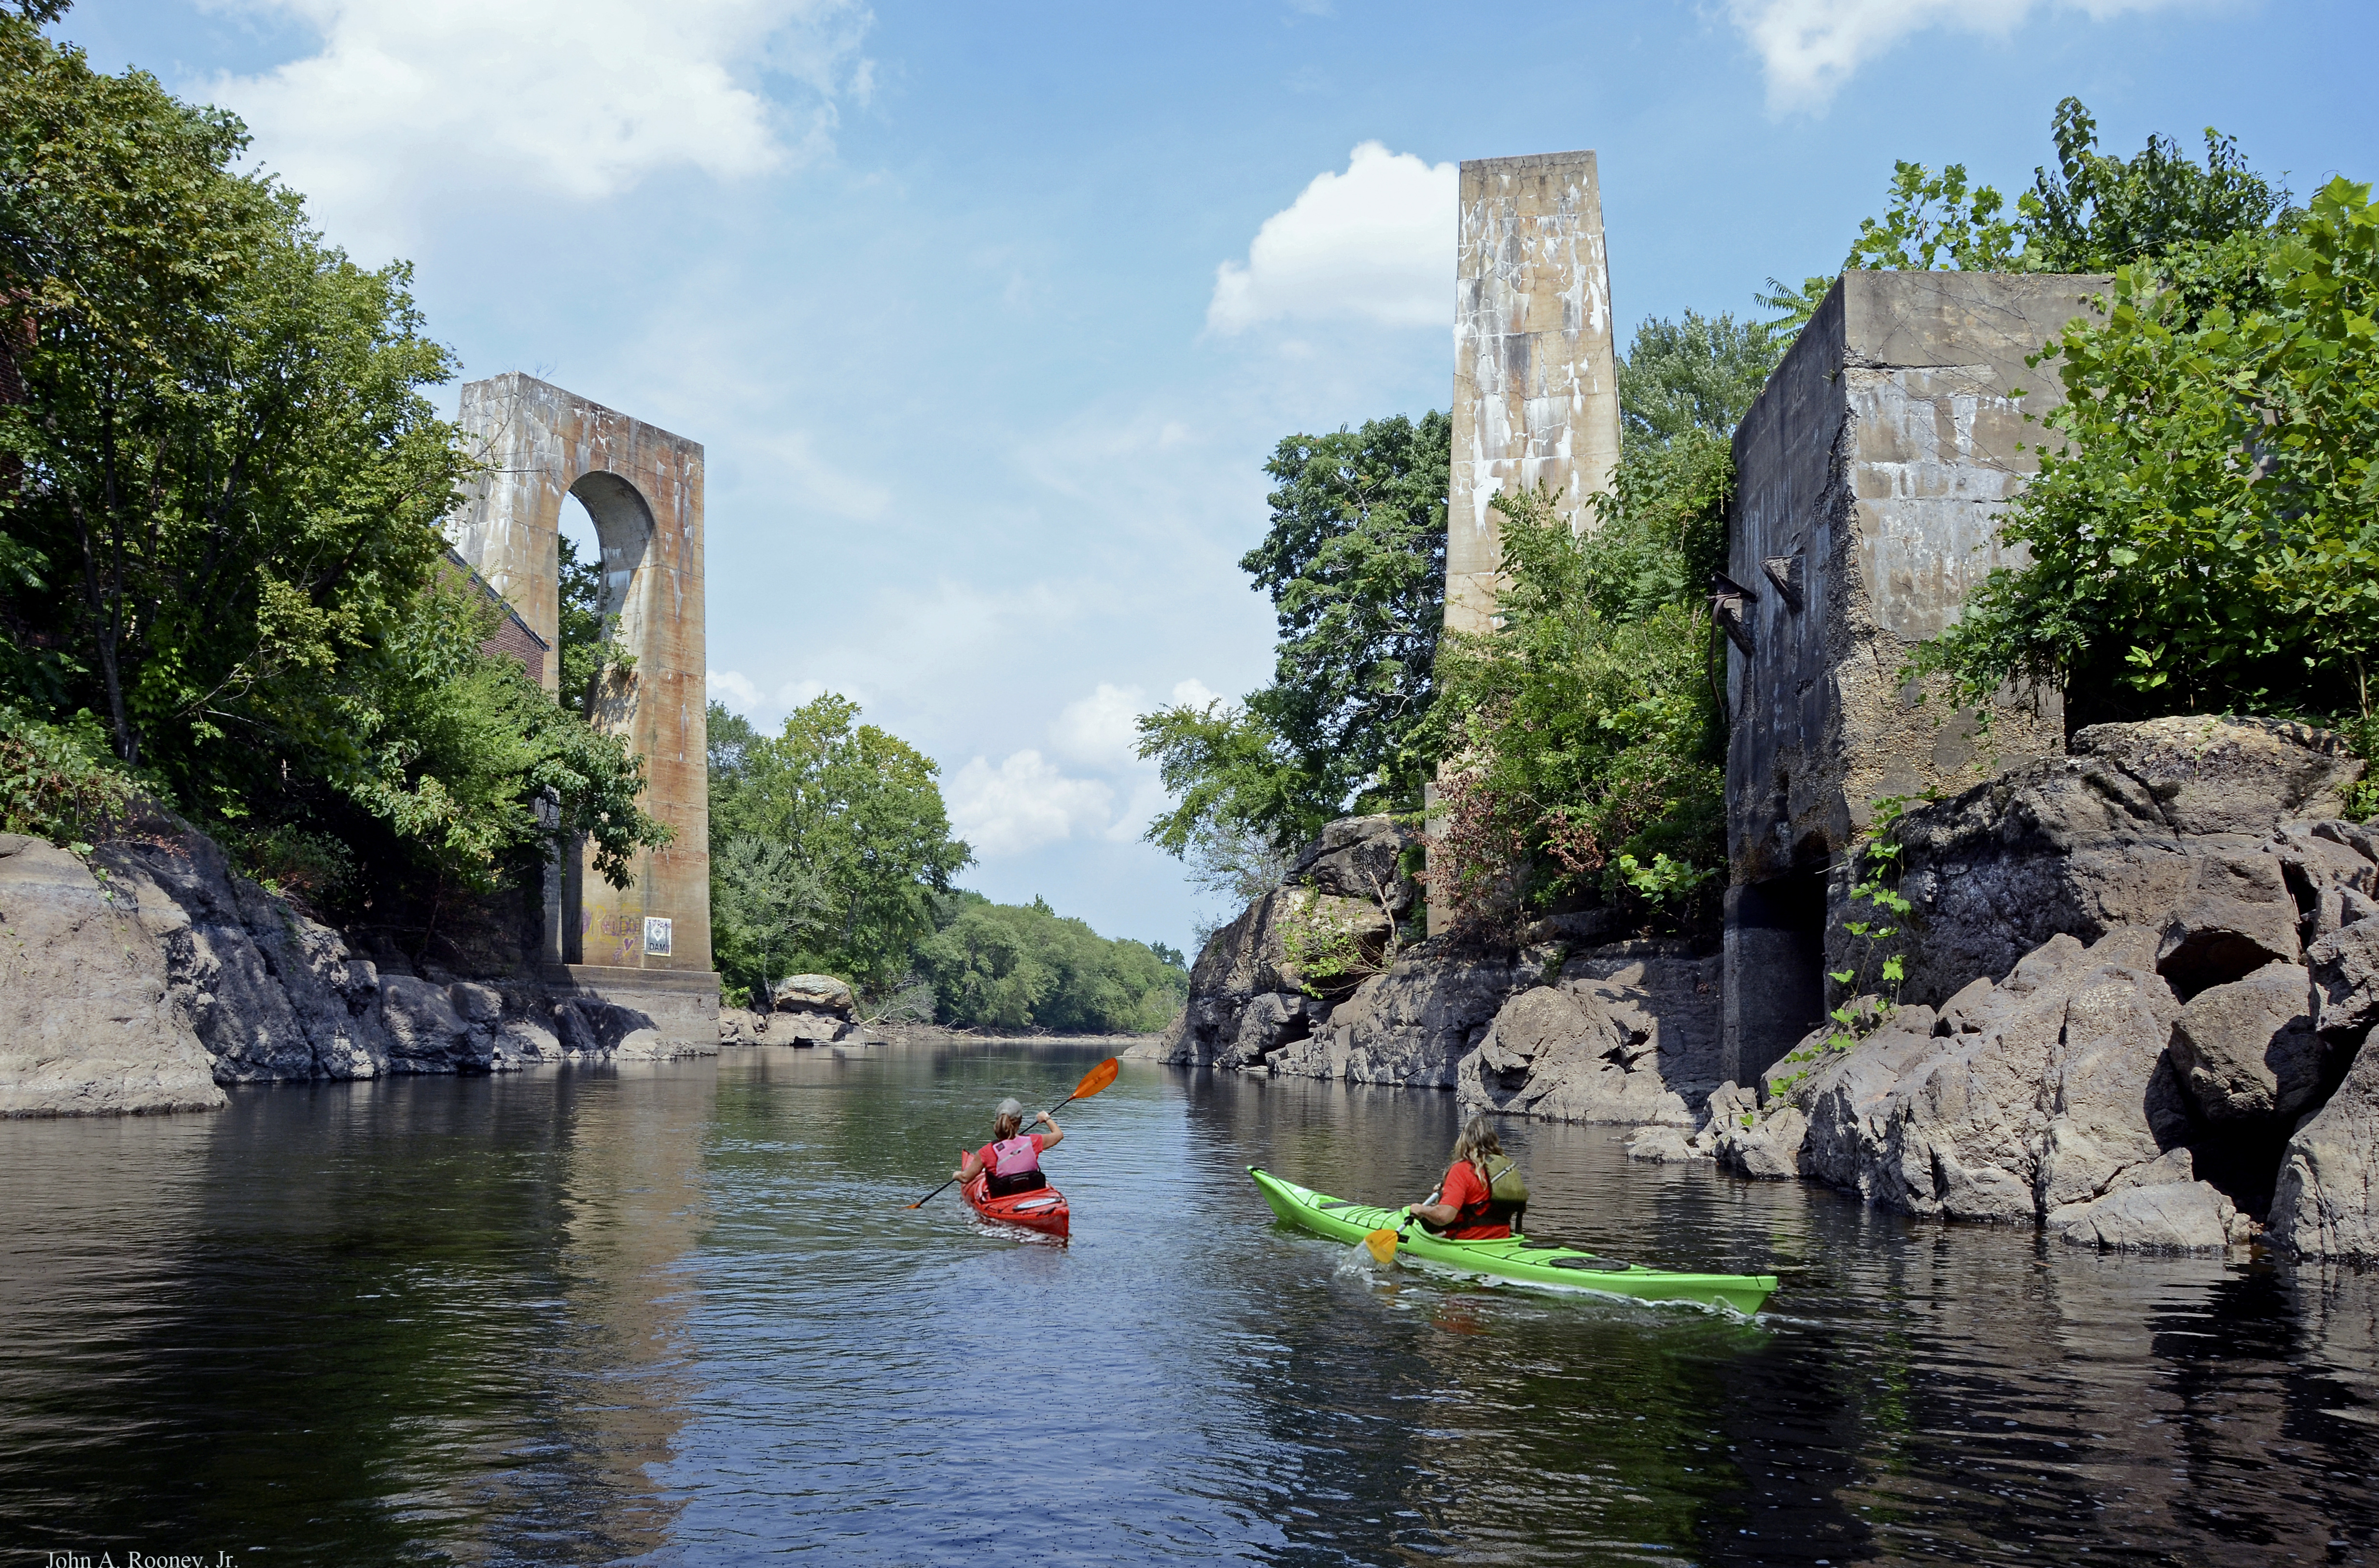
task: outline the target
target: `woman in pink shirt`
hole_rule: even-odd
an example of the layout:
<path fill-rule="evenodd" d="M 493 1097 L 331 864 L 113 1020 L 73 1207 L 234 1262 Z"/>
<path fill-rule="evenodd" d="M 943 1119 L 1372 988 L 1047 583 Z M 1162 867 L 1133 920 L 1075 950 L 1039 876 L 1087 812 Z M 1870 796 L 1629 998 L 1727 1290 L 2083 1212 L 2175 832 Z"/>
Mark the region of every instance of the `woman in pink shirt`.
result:
<path fill-rule="evenodd" d="M 1039 1154 L 1061 1142 L 1064 1133 L 1047 1112 L 1038 1113 L 1033 1119 L 1047 1129 L 1047 1134 L 1020 1134 L 1024 1107 L 1013 1098 L 1002 1100 L 995 1112 L 995 1139 L 976 1151 L 963 1152 L 955 1178 L 969 1184 L 980 1174 L 989 1172 L 986 1196 L 1000 1197 L 1045 1187 L 1046 1179 L 1039 1165 Z"/>

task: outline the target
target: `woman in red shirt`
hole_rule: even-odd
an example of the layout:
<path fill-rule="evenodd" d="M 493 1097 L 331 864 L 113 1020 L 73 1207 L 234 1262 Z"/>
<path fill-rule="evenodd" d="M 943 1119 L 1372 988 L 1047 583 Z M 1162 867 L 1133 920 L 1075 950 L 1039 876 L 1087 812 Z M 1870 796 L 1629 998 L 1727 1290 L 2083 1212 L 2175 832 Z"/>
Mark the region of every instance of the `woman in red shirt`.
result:
<path fill-rule="evenodd" d="M 1494 1210 L 1491 1199 L 1490 1158 L 1503 1156 L 1500 1141 L 1488 1117 L 1479 1115 L 1467 1121 L 1454 1146 L 1452 1162 L 1437 1190 L 1425 1201 L 1412 1206 L 1409 1212 L 1428 1228 L 1449 1239 L 1468 1240 L 1507 1238 L 1512 1229 Z"/>
<path fill-rule="evenodd" d="M 980 1172 L 989 1170 L 988 1195 L 997 1197 L 1042 1188 L 1047 1184 L 1039 1165 L 1039 1154 L 1061 1142 L 1064 1133 L 1047 1112 L 1036 1114 L 1035 1121 L 1047 1128 L 1047 1134 L 1020 1135 L 1024 1108 L 1011 1097 L 1001 1102 L 995 1111 L 994 1140 L 976 1151 L 964 1152 L 954 1179 L 971 1183 Z"/>

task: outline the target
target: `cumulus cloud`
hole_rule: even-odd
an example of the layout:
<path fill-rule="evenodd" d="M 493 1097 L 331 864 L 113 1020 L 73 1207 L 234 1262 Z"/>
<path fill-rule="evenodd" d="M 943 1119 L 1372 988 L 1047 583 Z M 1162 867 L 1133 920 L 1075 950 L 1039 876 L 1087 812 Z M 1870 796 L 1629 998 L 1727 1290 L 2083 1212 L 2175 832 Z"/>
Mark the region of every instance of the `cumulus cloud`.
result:
<path fill-rule="evenodd" d="M 1104 832 L 1112 818 L 1116 790 L 1103 780 L 1070 778 L 1038 751 L 1027 749 L 1011 754 L 995 767 L 980 755 L 971 760 L 951 778 L 945 794 L 954 831 L 984 861 L 1013 856 L 1082 833 L 1087 836 Z"/>
<path fill-rule="evenodd" d="M 1092 693 L 1066 706 L 1049 727 L 1050 751 L 1094 777 L 1072 776 L 1036 748 L 1016 752 L 996 766 L 977 755 L 951 775 L 945 795 L 955 830 L 985 860 L 1005 858 L 1078 836 L 1120 841 L 1135 838 L 1169 802 L 1154 763 L 1138 758 L 1136 718 L 1151 706 L 1141 687 L 1100 682 Z M 1171 702 L 1203 706 L 1214 694 L 1193 678 L 1174 685 Z"/>
<path fill-rule="evenodd" d="M 706 690 L 707 698 L 724 703 L 730 709 L 763 727 L 822 694 L 827 688 L 816 680 L 801 680 L 784 682 L 769 691 L 738 670 L 706 670 Z"/>
<path fill-rule="evenodd" d="M 1207 317 L 1208 329 L 1228 336 L 1265 321 L 1298 318 L 1348 317 L 1390 326 L 1443 327 L 1452 318 L 1458 176 L 1455 163 L 1428 164 L 1416 155 L 1393 153 L 1379 141 L 1367 141 L 1353 149 L 1346 173 L 1322 172 L 1290 206 L 1266 220 L 1252 241 L 1246 262 L 1226 261 L 1219 267 Z"/>
<path fill-rule="evenodd" d="M 210 96 L 244 115 L 257 135 L 256 154 L 335 219 L 342 239 L 380 238 L 391 215 L 462 192 L 548 195 L 581 200 L 610 197 L 660 171 L 688 169 L 731 180 L 816 156 L 832 145 L 838 99 L 865 100 L 874 74 L 857 51 L 871 17 L 855 0 L 678 0 L 666 6 L 628 0 L 232 0 L 229 8 L 292 15 L 320 33 L 320 51 L 258 75 L 220 77 L 206 86 Z M 771 77 L 787 90 L 772 97 L 762 86 Z"/>
<path fill-rule="evenodd" d="M 1918 31 L 1938 27 L 2003 37 L 2042 7 L 2041 0 L 1728 0 L 1727 14 L 1763 61 L 1770 112 L 1820 111 L 1860 66 Z M 2050 4 L 2100 19 L 2127 11 L 2156 9 L 2190 0 L 2050 0 Z"/>

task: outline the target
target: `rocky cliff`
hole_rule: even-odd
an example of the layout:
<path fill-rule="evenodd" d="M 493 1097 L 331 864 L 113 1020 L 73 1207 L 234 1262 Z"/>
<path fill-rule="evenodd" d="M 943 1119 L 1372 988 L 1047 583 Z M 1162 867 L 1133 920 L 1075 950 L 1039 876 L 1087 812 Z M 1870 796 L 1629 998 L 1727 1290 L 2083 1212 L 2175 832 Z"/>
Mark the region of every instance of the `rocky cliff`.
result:
<path fill-rule="evenodd" d="M 0 1116 L 170 1112 L 221 1106 L 224 1085 L 257 1081 L 370 1079 L 394 1073 L 489 1073 L 559 1059 L 659 1057 L 716 1049 L 716 1043 L 666 1040 L 646 1014 L 519 973 L 473 977 L 392 967 L 356 955 L 342 935 L 231 870 L 220 846 L 183 825 L 153 814 L 135 836 L 99 847 L 85 861 L 36 838 L 0 834 Z"/>
<path fill-rule="evenodd" d="M 2221 1248 L 2263 1235 L 2297 1255 L 2379 1259 L 2379 1059 L 2361 1048 L 2379 1012 L 2379 831 L 2343 819 L 2362 766 L 2328 733 L 2259 720 L 2170 719 L 2082 730 L 2069 754 L 2030 762 L 1951 799 L 1919 804 L 1900 820 L 1901 890 L 1913 903 L 1901 994 L 1861 1004 L 1869 1025 L 1848 1049 L 1820 1028 L 1753 1085 L 1720 1084 L 1718 959 L 1680 943 L 1596 944 L 1593 916 L 1545 923 L 1518 950 L 1479 953 L 1442 938 L 1381 956 L 1378 971 L 1334 989 L 1299 976 L 1285 935 L 1317 909 L 1357 922 L 1382 946 L 1411 897 L 1378 884 L 1406 837 L 1383 817 L 1334 823 L 1292 876 L 1213 938 L 1193 970 L 1190 1000 L 1157 1054 L 1183 1066 L 1454 1089 L 1466 1104 L 1513 1115 L 1641 1127 L 1631 1149 L 1644 1159 L 1714 1157 L 1746 1176 L 1822 1180 L 1911 1215 L 2036 1224 L 2071 1242 L 2105 1247 Z M 1832 951 L 1845 952 L 1849 878 L 1837 876 Z"/>
<path fill-rule="evenodd" d="M 2246 1240 L 2260 1221 L 2273 1242 L 2301 1256 L 2379 1257 L 2379 1078 L 2362 1051 L 2379 1000 L 2379 834 L 2338 816 L 2361 768 L 2325 733 L 2264 722 L 2171 718 L 2082 730 L 2070 755 L 2029 764 L 1962 795 L 1912 810 L 1899 826 L 1912 916 L 1904 1005 L 1849 1050 L 1817 1031 L 1750 1091 L 1729 1090 L 1694 1146 L 1750 1176 L 1810 1176 L 1908 1213 L 2038 1224 L 2073 1242 L 2109 1247 L 2214 1248 Z M 1645 1152 L 1675 1155 L 1672 1140 L 1646 1140 Z"/>

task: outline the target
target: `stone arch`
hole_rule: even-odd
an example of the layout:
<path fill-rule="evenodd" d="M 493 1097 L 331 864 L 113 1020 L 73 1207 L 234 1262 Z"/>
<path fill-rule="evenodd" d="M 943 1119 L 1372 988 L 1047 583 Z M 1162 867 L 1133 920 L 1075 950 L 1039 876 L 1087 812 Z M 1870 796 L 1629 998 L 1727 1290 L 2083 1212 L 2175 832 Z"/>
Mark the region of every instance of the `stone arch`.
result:
<path fill-rule="evenodd" d="M 583 865 L 557 869 L 547 894 L 544 955 L 570 979 L 610 994 L 707 987 L 716 1008 L 709 933 L 703 543 L 703 448 L 699 445 L 524 374 L 513 373 L 464 387 L 460 423 L 485 465 L 453 527 L 456 549 L 551 648 L 558 649 L 560 520 L 563 495 L 576 496 L 595 523 L 604 563 L 605 611 L 635 666 L 605 693 L 597 721 L 626 737 L 647 768 L 646 809 L 677 830 L 671 845 L 639 856 L 633 887 L 614 890 Z M 549 692 L 559 687 L 558 656 L 547 658 L 542 681 Z"/>

